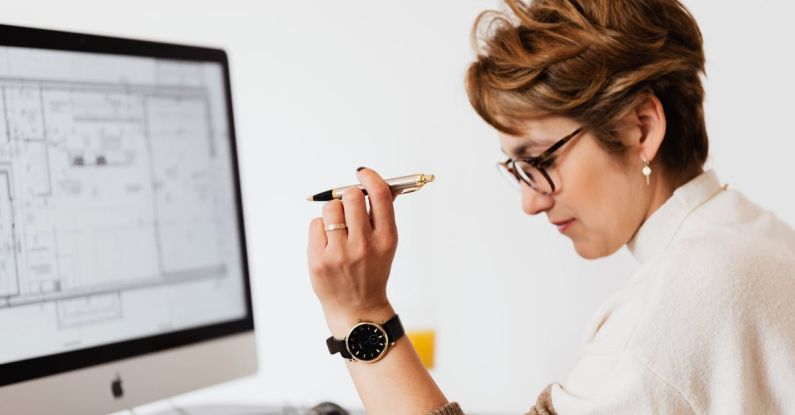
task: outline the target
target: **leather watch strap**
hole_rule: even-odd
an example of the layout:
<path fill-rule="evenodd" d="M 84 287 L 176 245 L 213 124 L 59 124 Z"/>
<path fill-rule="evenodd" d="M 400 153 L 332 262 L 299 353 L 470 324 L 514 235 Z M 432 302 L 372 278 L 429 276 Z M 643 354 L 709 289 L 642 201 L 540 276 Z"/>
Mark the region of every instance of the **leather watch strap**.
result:
<path fill-rule="evenodd" d="M 335 338 L 332 336 L 326 339 L 328 349 L 331 354 L 340 353 L 343 358 L 351 359 L 352 357 L 348 351 L 346 345 L 345 339 L 340 340 Z"/>
<path fill-rule="evenodd" d="M 382 326 L 384 329 L 390 342 L 390 344 L 393 343 L 402 336 L 404 335 L 404 329 L 399 317 L 396 313 L 391 319 L 385 322 Z"/>

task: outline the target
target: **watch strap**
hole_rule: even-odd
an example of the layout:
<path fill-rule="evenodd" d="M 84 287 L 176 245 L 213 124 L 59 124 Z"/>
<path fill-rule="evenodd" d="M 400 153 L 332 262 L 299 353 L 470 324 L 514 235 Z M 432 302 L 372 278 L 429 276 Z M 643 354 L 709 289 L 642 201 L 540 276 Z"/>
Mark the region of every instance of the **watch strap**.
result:
<path fill-rule="evenodd" d="M 340 353 L 342 357 L 347 359 L 351 359 L 352 357 L 348 351 L 346 345 L 346 339 L 337 339 L 332 336 L 330 336 L 326 341 L 328 349 L 331 354 Z"/>
<path fill-rule="evenodd" d="M 399 316 L 396 314 L 390 319 L 381 325 L 383 327 L 391 344 L 404 335 L 404 329 L 400 320 Z"/>

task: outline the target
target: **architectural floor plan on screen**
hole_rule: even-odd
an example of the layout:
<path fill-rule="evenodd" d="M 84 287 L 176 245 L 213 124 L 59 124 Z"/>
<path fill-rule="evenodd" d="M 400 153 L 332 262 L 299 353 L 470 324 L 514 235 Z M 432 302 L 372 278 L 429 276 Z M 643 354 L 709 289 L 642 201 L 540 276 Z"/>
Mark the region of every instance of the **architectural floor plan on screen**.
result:
<path fill-rule="evenodd" d="M 2 47 L 0 51 L 0 340 L 0 363 L 232 318 L 244 313 L 233 169 L 221 68 L 210 64 Z M 31 348 L 37 338 L 44 345 L 61 344 L 60 351 Z"/>

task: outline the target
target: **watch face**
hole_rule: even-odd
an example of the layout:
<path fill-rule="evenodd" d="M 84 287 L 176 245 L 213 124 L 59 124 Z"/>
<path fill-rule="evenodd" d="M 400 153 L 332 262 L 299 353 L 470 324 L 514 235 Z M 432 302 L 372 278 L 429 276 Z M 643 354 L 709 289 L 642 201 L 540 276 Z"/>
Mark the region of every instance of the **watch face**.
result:
<path fill-rule="evenodd" d="M 379 326 L 368 323 L 360 323 L 352 329 L 350 333 L 347 337 L 347 347 L 352 356 L 359 360 L 366 361 L 374 361 L 381 357 L 384 352 L 387 345 L 387 338 L 386 334 Z"/>

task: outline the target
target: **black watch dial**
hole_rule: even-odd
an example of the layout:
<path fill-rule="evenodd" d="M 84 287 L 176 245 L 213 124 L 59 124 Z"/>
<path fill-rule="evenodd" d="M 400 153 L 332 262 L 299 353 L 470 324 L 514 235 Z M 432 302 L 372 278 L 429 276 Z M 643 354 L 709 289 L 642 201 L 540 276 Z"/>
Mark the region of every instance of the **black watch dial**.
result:
<path fill-rule="evenodd" d="M 366 361 L 373 361 L 378 359 L 384 352 L 387 346 L 387 340 L 386 333 L 376 325 L 367 323 L 360 323 L 352 329 L 347 338 L 347 347 L 352 356 L 359 360 Z"/>

